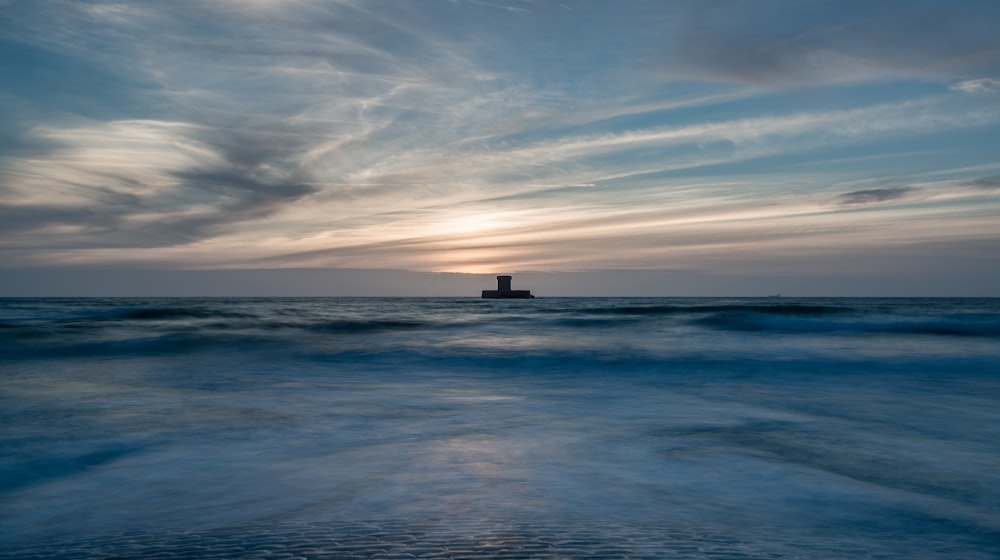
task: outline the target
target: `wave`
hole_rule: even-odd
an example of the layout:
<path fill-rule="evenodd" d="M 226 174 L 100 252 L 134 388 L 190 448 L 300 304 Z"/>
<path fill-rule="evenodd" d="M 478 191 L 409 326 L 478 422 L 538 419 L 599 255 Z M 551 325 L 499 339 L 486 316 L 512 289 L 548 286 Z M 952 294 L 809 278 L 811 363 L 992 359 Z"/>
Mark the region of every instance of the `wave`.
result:
<path fill-rule="evenodd" d="M 367 333 L 375 331 L 414 329 L 430 326 L 430 322 L 415 320 L 377 319 L 373 320 L 346 320 L 328 321 L 308 326 L 309 330 L 325 332 L 340 333 Z"/>
<path fill-rule="evenodd" d="M 0 472 L 0 492 L 7 492 L 58 479 L 67 478 L 87 472 L 106 464 L 110 464 L 142 449 L 139 445 L 120 444 L 107 446 L 94 450 L 81 450 L 73 448 L 64 450 L 60 453 L 54 453 L 52 457 L 38 458 L 20 463 L 7 464 Z M 17 448 L 16 440 L 11 447 Z"/>
<path fill-rule="evenodd" d="M 581 346 L 593 348 L 667 348 L 674 352 L 716 344 L 740 344 L 738 333 L 840 337 L 850 335 L 914 336 L 922 339 L 957 337 L 1000 338 L 1000 304 L 990 301 L 802 300 L 798 301 L 710 300 L 685 301 L 681 298 L 670 300 L 539 300 L 531 306 L 484 306 L 474 300 L 265 300 L 169 301 L 165 300 L 41 302 L 36 309 L 8 306 L 0 321 L 0 359 L 93 357 L 214 351 L 309 353 L 316 347 L 338 351 L 349 346 L 383 353 L 398 348 L 428 348 L 454 344 L 460 353 L 477 348 L 506 352 L 550 345 L 553 350 Z"/>
<path fill-rule="evenodd" d="M 555 321 L 557 326 L 574 328 L 573 327 L 585 328 L 594 327 L 616 327 L 635 323 L 640 319 L 628 317 L 624 318 L 600 317 L 575 317 L 562 319 Z"/>
<path fill-rule="evenodd" d="M 842 314 L 854 312 L 850 308 L 816 305 L 793 304 L 789 305 L 731 305 L 709 306 L 699 306 L 692 308 L 693 311 L 702 312 L 745 312 L 760 313 L 770 315 L 795 316 L 808 316 Z"/>
<path fill-rule="evenodd" d="M 948 321 L 919 321 L 891 323 L 875 327 L 882 332 L 896 332 L 907 334 L 952 335 L 961 336 L 978 336 L 989 337 L 1000 336 L 1000 322 L 981 322 L 983 323 Z"/>
<path fill-rule="evenodd" d="M 623 306 L 598 307 L 568 310 L 556 310 L 557 314 L 567 312 L 596 314 L 641 315 L 673 315 L 736 312 L 751 312 L 778 315 L 806 315 L 811 316 L 850 313 L 853 309 L 842 307 L 817 305 L 793 304 L 770 305 L 764 304 L 679 305 L 671 305 Z"/>
<path fill-rule="evenodd" d="M 0 356 L 7 358 L 58 358 L 179 354 L 205 350 L 246 351 L 275 349 L 285 351 L 302 347 L 317 337 L 343 339 L 394 331 L 407 331 L 436 326 L 428 321 L 393 319 L 313 321 L 298 322 L 266 320 L 238 321 L 231 320 L 149 326 L 138 323 L 111 327 L 116 323 L 96 321 L 65 324 L 26 325 L 0 330 Z"/>
<path fill-rule="evenodd" d="M 221 350 L 241 352 L 260 351 L 270 349 L 287 350 L 289 340 L 270 336 L 255 336 L 244 333 L 232 334 L 209 333 L 195 331 L 186 333 L 179 332 L 150 336 L 146 335 L 112 340 L 63 340 L 53 336 L 41 342 L 29 344 L 0 340 L 0 357 L 7 359 L 58 359 L 176 355 L 209 350 Z"/>
<path fill-rule="evenodd" d="M 700 326 L 723 330 L 763 332 L 767 331 L 785 333 L 831 333 L 856 334 L 869 333 L 954 336 L 993 337 L 1000 336 L 1000 320 L 977 321 L 950 319 L 936 319 L 916 320 L 912 319 L 824 320 L 805 318 L 792 318 L 771 316 L 757 312 L 746 312 L 738 313 L 729 312 L 710 315 L 693 321 Z"/>
<path fill-rule="evenodd" d="M 118 311 L 109 315 L 107 318 L 121 320 L 163 320 L 186 319 L 233 318 L 257 318 L 255 314 L 210 308 L 186 307 L 152 307 Z"/>

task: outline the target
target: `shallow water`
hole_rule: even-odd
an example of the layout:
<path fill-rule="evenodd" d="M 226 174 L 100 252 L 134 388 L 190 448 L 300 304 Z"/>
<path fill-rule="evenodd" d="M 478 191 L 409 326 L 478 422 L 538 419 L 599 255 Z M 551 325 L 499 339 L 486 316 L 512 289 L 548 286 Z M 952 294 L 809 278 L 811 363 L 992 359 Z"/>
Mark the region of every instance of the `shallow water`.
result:
<path fill-rule="evenodd" d="M 1000 549 L 1000 299 L 892 299 L 552 298 L 531 300 L 427 299 L 149 299 L 4 299 L 0 306 L 0 542 L 11 558 L 29 552 L 45 557 L 142 556 L 186 542 L 209 557 L 234 535 L 271 536 L 269 552 L 298 543 L 301 557 L 413 554 L 422 542 L 428 555 L 581 556 L 605 549 L 604 557 L 861 558 L 997 558 Z M 345 534 L 382 544 L 350 549 Z M 262 556 L 232 543 L 227 557 Z"/>

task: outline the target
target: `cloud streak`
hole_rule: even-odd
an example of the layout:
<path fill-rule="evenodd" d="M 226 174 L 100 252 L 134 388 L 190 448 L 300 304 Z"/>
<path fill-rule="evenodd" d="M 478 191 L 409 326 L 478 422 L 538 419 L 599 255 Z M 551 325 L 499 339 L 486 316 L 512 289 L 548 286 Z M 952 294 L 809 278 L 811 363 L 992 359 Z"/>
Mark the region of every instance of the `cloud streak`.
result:
<path fill-rule="evenodd" d="M 885 188 L 860 190 L 842 194 L 837 197 L 839 204 L 848 206 L 872 204 L 901 199 L 912 193 L 915 189 L 911 187 L 890 187 Z"/>

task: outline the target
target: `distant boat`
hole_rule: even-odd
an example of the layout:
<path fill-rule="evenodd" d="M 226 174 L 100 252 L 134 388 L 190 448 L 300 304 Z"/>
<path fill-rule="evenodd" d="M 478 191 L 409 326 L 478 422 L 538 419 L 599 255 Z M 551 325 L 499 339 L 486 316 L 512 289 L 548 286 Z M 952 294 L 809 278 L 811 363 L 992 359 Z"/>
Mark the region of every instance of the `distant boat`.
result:
<path fill-rule="evenodd" d="M 503 299 L 507 298 L 520 299 L 529 299 L 534 297 L 529 290 L 512 290 L 510 286 L 512 277 L 508 275 L 497 276 L 498 286 L 498 290 L 483 290 L 481 297 L 485 299 Z"/>
<path fill-rule="evenodd" d="M 772 294 L 774 295 L 769 295 L 766 297 L 771 298 L 780 298 L 782 297 L 781 294 Z"/>

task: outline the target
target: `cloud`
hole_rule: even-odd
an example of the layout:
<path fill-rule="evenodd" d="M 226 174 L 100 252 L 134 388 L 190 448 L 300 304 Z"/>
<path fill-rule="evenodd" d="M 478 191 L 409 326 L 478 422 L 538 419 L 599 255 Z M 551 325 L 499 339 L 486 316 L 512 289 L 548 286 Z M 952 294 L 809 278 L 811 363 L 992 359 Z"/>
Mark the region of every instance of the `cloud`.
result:
<path fill-rule="evenodd" d="M 863 205 L 879 203 L 903 198 L 915 191 L 916 189 L 912 187 L 889 187 L 882 188 L 859 190 L 841 194 L 837 198 L 838 204 L 843 205 Z"/>
<path fill-rule="evenodd" d="M 959 91 L 970 94 L 993 94 L 1000 93 L 1000 80 L 991 78 L 982 78 L 963 81 L 952 86 L 953 90 Z"/>
<path fill-rule="evenodd" d="M 1000 40 L 991 23 L 1000 19 L 1000 4 L 986 0 L 961 0 L 945 3 L 928 0 L 885 0 L 878 2 L 859 0 L 817 0 L 792 4 L 779 0 L 720 0 L 711 2 L 691 2 L 669 37 L 668 71 L 706 78 L 748 83 L 770 87 L 795 87 L 869 80 L 881 80 L 893 76 L 953 77 L 975 72 L 1000 70 Z"/>
<path fill-rule="evenodd" d="M 834 199 L 835 204 L 841 206 L 864 206 L 899 200 L 913 200 L 915 194 L 920 193 L 919 200 L 932 207 L 938 203 L 953 202 L 964 199 L 971 201 L 979 200 L 983 201 L 990 191 L 1000 189 L 1000 176 L 985 176 L 973 179 L 953 179 L 937 180 L 915 183 L 903 186 L 880 187 L 855 190 L 837 195 Z"/>
<path fill-rule="evenodd" d="M 68 95 L 53 100 L 65 113 L 30 110 L 37 84 L 15 78 L 0 86 L 0 101 L 11 87 L 29 110 L 11 111 L 0 133 L 4 171 L 0 201 L 13 216 L 4 225 L 23 247 L 161 247 L 194 243 L 229 233 L 233 225 L 269 217 L 323 189 L 328 199 L 366 199 L 413 186 L 412 180 L 381 190 L 364 185 L 374 167 L 387 167 L 387 180 L 402 156 L 420 166 L 417 147 L 455 141 L 454 133 L 488 116 L 489 91 L 479 99 L 469 98 L 466 87 L 485 78 L 445 44 L 381 14 L 340 2 L 176 2 L 130 10 L 108 3 L 57 2 L 52 5 L 17 5 L 0 31 L 17 40 L 11 44 L 38 60 L 36 74 L 55 84 L 63 68 L 74 69 L 74 60 L 85 60 L 87 69 L 115 68 L 153 77 L 159 85 L 144 92 L 148 118 L 120 118 L 111 110 L 98 114 L 74 112 Z M 71 72 L 63 77 L 91 88 L 81 93 L 83 99 L 106 99 L 127 115 L 123 103 L 114 103 L 121 81 L 106 85 L 115 95 L 92 91 L 91 84 L 109 84 L 104 72 L 91 72 L 97 78 L 80 81 Z M 332 212 L 334 220 L 361 210 L 343 207 Z"/>
<path fill-rule="evenodd" d="M 284 205 L 313 193 L 316 188 L 296 179 L 295 169 L 277 167 L 275 153 L 284 153 L 281 145 L 269 151 L 248 137 L 244 145 L 238 145 L 230 135 L 217 138 L 219 131 L 181 123 L 146 121 L 125 121 L 109 123 L 82 123 L 67 129 L 40 129 L 35 132 L 52 146 L 47 153 L 18 160 L 7 175 L 16 178 L 0 193 L 7 215 L 3 228 L 24 241 L 56 247 L 158 247 L 189 243 L 219 234 L 225 226 L 271 215 Z"/>
<path fill-rule="evenodd" d="M 517 13 L 529 11 L 528 5 L 530 5 L 531 0 L 516 0 L 513 2 L 505 2 L 494 0 L 463 0 L 470 4 Z"/>
<path fill-rule="evenodd" d="M 993 176 L 987 176 L 965 181 L 964 184 L 971 186 L 977 189 L 988 190 L 993 190 L 1000 189 L 1000 175 Z"/>
<path fill-rule="evenodd" d="M 372 262 L 426 269 L 429 263 L 484 260 L 524 258 L 537 246 L 531 262 L 567 266 L 605 248 L 626 260 L 625 254 L 647 261 L 642 235 L 627 235 L 620 222 L 653 232 L 685 225 L 708 241 L 710 224 L 721 224 L 729 188 L 701 187 L 673 199 L 666 195 L 674 188 L 642 175 L 791 153 L 841 142 L 994 121 L 999 117 L 979 110 L 945 117 L 936 112 L 938 101 L 932 99 L 843 111 L 811 112 L 594 135 L 566 136 L 538 143 L 447 142 L 453 132 L 438 122 L 416 137 L 410 123 L 399 118 L 353 121 L 345 136 L 314 134 L 315 122 L 284 124 L 281 118 L 247 115 L 242 126 L 218 117 L 215 125 L 142 121 L 82 123 L 63 129 L 38 129 L 39 136 L 58 147 L 45 156 L 18 161 L 18 187 L 7 199 L 24 209 L 24 219 L 14 222 L 40 246 L 112 248 L 192 247 L 227 246 L 226 257 L 270 264 L 369 266 Z M 671 204 L 681 212 L 691 212 L 684 199 L 695 194 L 709 215 L 676 220 L 642 217 L 631 206 Z M 498 211 L 520 212 L 541 202 L 567 209 L 565 214 L 551 210 L 522 215 L 526 224 L 512 231 L 507 219 L 492 222 L 483 217 Z M 891 188 L 843 194 L 838 203 L 848 205 L 890 200 Z M 508 242 L 478 247 L 477 239 L 503 234 Z M 480 223 L 484 228 L 448 230 L 451 223 Z M 631 160 L 631 153 L 660 154 L 649 160 Z M 551 191 L 559 194 L 559 200 L 530 196 Z M 91 209 L 86 214 L 66 211 L 75 205 Z M 561 252 L 561 260 L 543 256 L 544 251 Z M 703 147 L 720 145 L 728 147 L 720 153 Z M 766 201 L 762 192 L 745 200 Z M 489 126 L 494 114 L 475 125 Z M 561 244 L 578 246 L 572 251 L 557 248 Z M 218 250 L 205 255 L 219 259 Z"/>

